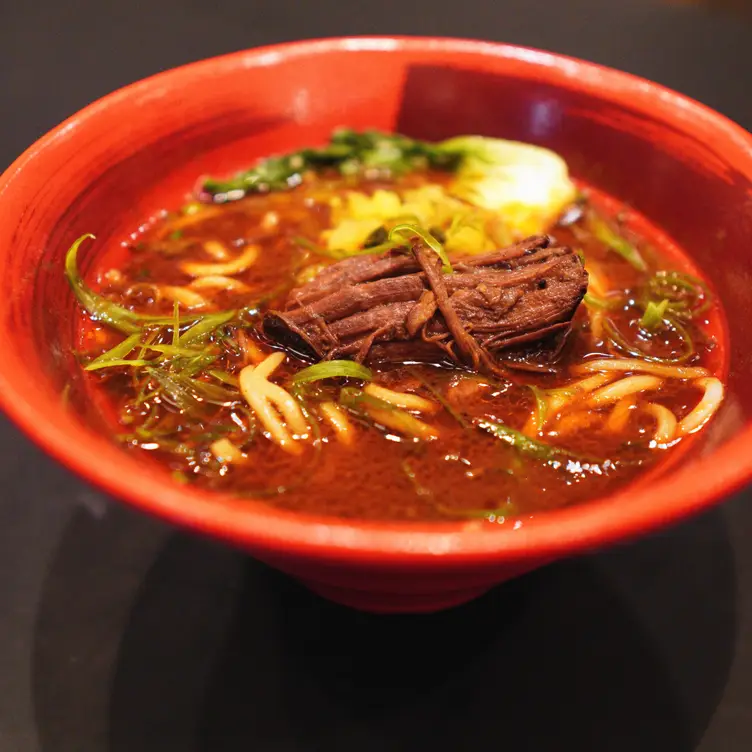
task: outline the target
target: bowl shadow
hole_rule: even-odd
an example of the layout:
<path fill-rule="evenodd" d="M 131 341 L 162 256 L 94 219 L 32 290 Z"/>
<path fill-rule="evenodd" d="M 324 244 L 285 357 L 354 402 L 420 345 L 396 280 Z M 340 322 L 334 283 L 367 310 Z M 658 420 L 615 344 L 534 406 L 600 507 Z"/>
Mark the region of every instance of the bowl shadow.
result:
<path fill-rule="evenodd" d="M 377 616 L 355 612 L 319 599 L 291 579 L 224 546 L 172 530 L 120 507 L 112 507 L 100 521 L 81 511 L 69 522 L 47 577 L 38 613 L 33 661 L 33 696 L 41 749 L 47 752 L 127 752 L 259 749 L 300 750 L 412 750 L 419 744 L 438 750 L 497 749 L 501 740 L 515 750 L 559 750 L 571 745 L 585 750 L 687 752 L 695 748 L 722 695 L 734 651 L 736 615 L 734 559 L 721 509 L 658 536 L 594 556 L 562 562 L 507 583 L 467 606 L 428 616 Z"/>

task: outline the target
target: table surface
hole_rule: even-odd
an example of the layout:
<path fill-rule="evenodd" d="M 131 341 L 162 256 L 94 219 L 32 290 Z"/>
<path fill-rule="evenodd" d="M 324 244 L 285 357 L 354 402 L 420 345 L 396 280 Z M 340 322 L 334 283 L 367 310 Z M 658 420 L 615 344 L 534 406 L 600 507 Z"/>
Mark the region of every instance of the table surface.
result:
<path fill-rule="evenodd" d="M 0 752 L 135 752 L 369 750 L 482 750 L 620 752 L 747 752 L 752 746 L 752 545 L 752 510 L 749 490 L 700 518 L 638 543 L 550 566 L 504 586 L 465 607 L 430 617 L 373 617 L 322 602 L 295 583 L 234 551 L 170 528 L 109 500 L 59 468 L 0 417 Z M 140 77 L 192 60 L 260 44 L 304 37 L 370 33 L 432 34 L 488 38 L 551 49 L 627 70 L 683 91 L 752 129 L 750 29 L 742 19 L 710 13 L 697 7 L 636 0 L 465 0 L 461 3 L 383 0 L 377 3 L 228 0 L 218 5 L 191 0 L 120 4 L 116 9 L 94 0 L 24 3 L 0 0 L 0 103 L 0 169 L 54 124 L 97 97 Z"/>

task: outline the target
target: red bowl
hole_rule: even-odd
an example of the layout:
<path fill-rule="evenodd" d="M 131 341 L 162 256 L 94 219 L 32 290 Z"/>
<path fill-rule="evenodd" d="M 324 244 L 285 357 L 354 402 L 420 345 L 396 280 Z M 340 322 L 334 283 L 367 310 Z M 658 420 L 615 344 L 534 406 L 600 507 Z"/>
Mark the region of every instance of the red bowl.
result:
<path fill-rule="evenodd" d="M 463 602 L 504 580 L 558 558 L 643 534 L 710 506 L 752 477 L 752 358 L 746 345 L 752 323 L 752 136 L 698 103 L 648 81 L 581 61 L 530 49 L 473 41 L 421 38 L 355 38 L 300 42 L 242 52 L 182 67 L 124 88 L 87 107 L 34 144 L 0 177 L 0 342 L 0 406 L 44 450 L 88 480 L 142 510 L 246 548 L 253 555 L 297 577 L 323 595 L 360 608 L 377 611 L 430 611 Z M 475 133 L 541 143 L 565 156 L 575 176 L 628 203 L 655 222 L 699 264 L 720 295 L 729 318 L 729 393 L 723 408 L 690 456 L 659 478 L 591 503 L 542 515 L 523 524 L 470 529 L 462 524 L 396 524 L 332 520 L 281 511 L 264 504 L 177 486 L 163 470 L 119 448 L 102 434 L 95 416 L 68 409 L 60 398 L 65 384 L 81 383 L 72 355 L 75 304 L 62 275 L 63 255 L 76 236 L 93 231 L 100 242 L 85 249 L 84 269 L 100 248 L 114 247 L 157 209 L 179 205 L 202 172 L 222 173 L 241 168 L 259 156 L 320 142 L 338 125 L 396 130 L 428 139 Z"/>

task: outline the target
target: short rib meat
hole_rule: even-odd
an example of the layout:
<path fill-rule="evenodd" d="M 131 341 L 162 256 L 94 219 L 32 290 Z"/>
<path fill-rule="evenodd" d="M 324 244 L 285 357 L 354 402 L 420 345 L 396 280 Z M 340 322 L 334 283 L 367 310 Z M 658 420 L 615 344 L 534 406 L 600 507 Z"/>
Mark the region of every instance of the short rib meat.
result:
<path fill-rule="evenodd" d="M 312 360 L 349 358 L 364 362 L 454 362 L 484 373 L 500 371 L 500 352 L 557 336 L 558 341 L 568 331 L 573 316 L 586 291 L 588 277 L 580 257 L 567 247 L 552 245 L 547 236 L 534 236 L 507 248 L 478 256 L 452 258 L 453 273 L 443 273 L 439 257 L 420 241 L 382 256 L 357 256 L 331 265 L 309 284 L 291 291 L 284 311 L 270 311 L 262 323 L 265 335 L 289 350 Z"/>

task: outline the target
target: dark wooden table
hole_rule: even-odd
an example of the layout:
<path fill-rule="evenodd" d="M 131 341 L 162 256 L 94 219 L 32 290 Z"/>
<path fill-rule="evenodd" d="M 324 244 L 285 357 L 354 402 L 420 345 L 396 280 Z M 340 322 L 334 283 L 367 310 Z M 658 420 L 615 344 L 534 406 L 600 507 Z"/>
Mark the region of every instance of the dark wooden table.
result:
<path fill-rule="evenodd" d="M 222 546 L 174 530 L 105 499 L 47 459 L 6 422 L 0 422 L 0 752 L 222 752 L 226 750 L 361 752 L 443 750 L 559 752 L 570 748 L 588 752 L 748 752 L 752 747 L 752 511 L 748 491 L 698 519 L 636 544 L 548 567 L 501 588 L 470 606 L 433 616 L 379 618 L 350 612 L 318 600 L 295 583 Z M 750 31 L 748 22 L 688 5 L 628 0 L 461 0 L 355 2 L 280 0 L 274 2 L 174 0 L 109 5 L 92 0 L 22 3 L 0 0 L 0 168 L 42 133 L 89 101 L 137 78 L 191 60 L 273 41 L 350 33 L 409 33 L 483 37 L 548 48 L 628 70 L 673 86 L 752 128 Z"/>

